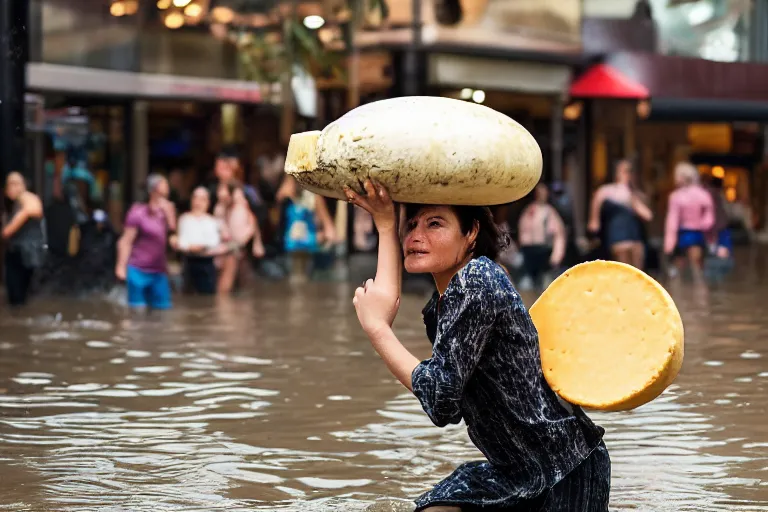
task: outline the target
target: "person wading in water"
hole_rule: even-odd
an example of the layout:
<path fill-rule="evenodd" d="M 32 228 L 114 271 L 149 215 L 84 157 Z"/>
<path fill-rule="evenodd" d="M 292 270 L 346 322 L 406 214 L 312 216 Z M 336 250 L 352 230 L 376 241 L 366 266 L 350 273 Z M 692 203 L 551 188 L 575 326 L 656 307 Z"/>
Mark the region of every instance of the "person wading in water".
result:
<path fill-rule="evenodd" d="M 118 243 L 118 256 L 115 273 L 118 279 L 126 281 L 128 292 L 128 304 L 133 308 L 170 309 L 172 305 L 170 284 L 168 279 L 166 250 L 169 233 L 176 231 L 176 218 L 174 205 L 167 199 L 169 192 L 168 181 L 161 175 L 152 173 L 147 179 L 147 188 L 149 195 L 147 203 L 134 204 L 127 214 L 123 234 Z"/>
<path fill-rule="evenodd" d="M 561 401 L 547 384 L 541 366 L 537 331 L 522 301 L 503 269 L 494 260 L 506 242 L 487 207 L 469 206 L 405 205 L 402 227 L 398 226 L 395 206 L 383 186 L 366 181 L 364 196 L 346 188 L 348 201 L 370 212 L 380 234 L 377 276 L 356 290 L 353 301 L 361 326 L 393 375 L 418 398 L 425 412 L 438 428 L 465 420 L 472 441 L 487 460 L 462 464 L 455 472 L 417 500 L 417 511 L 445 512 L 492 511 L 603 512 L 608 510 L 611 468 L 610 458 L 602 439 L 605 430 L 595 425 L 579 407 Z M 432 357 L 420 362 L 398 340 L 391 327 L 398 311 L 403 262 L 408 273 L 432 273 L 437 290 L 422 312 L 428 337 L 432 344 Z"/>
<path fill-rule="evenodd" d="M 46 243 L 43 222 L 43 206 L 38 196 L 27 190 L 24 178 L 19 172 L 10 172 L 6 178 L 5 195 L 12 203 L 10 216 L 2 229 L 2 237 L 6 244 L 4 261 L 5 281 L 8 303 L 13 306 L 19 306 L 26 303 L 34 271 L 43 265 L 46 251 Z"/>

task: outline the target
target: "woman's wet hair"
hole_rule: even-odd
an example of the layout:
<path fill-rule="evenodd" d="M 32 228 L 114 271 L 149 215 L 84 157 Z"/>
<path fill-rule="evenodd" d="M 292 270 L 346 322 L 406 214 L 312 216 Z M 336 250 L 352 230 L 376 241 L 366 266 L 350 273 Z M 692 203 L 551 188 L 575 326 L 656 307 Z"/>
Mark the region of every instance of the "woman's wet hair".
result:
<path fill-rule="evenodd" d="M 477 237 L 471 251 L 474 259 L 483 256 L 495 261 L 499 254 L 509 246 L 511 239 L 509 233 L 499 227 L 495 222 L 490 208 L 482 206 L 465 206 L 447 205 L 457 216 L 462 234 L 468 235 L 476 223 L 478 227 Z M 408 223 L 417 216 L 422 209 L 434 205 L 414 204 L 405 204 L 405 222 L 403 230 L 407 229 Z"/>

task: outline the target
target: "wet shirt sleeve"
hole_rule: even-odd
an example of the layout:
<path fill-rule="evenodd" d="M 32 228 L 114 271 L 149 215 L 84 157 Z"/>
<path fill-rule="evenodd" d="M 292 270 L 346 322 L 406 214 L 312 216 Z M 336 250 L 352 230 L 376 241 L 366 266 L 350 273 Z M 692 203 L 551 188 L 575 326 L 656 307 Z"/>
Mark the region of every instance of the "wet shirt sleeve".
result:
<path fill-rule="evenodd" d="M 459 423 L 462 419 L 460 406 L 464 389 L 480 360 L 496 315 L 495 300 L 489 290 L 484 293 L 482 287 L 457 287 L 450 289 L 441 297 L 438 307 L 439 316 L 432 357 L 418 364 L 412 374 L 412 383 L 413 391 L 427 414 L 435 425 L 442 427 L 450 423 Z"/>

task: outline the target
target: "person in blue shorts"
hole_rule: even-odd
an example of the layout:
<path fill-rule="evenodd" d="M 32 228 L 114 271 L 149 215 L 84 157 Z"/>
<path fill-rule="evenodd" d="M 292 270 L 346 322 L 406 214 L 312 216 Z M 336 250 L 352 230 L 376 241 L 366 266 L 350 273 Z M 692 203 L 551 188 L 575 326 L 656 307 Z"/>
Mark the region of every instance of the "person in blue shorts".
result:
<path fill-rule="evenodd" d="M 168 199 L 169 188 L 167 180 L 161 175 L 153 174 L 147 178 L 148 202 L 134 204 L 127 214 L 123 234 L 118 243 L 118 255 L 116 267 L 116 276 L 127 283 L 129 307 L 137 308 L 170 309 L 172 305 L 170 284 L 168 279 L 166 249 L 169 232 L 176 231 L 176 217 L 174 205 Z"/>

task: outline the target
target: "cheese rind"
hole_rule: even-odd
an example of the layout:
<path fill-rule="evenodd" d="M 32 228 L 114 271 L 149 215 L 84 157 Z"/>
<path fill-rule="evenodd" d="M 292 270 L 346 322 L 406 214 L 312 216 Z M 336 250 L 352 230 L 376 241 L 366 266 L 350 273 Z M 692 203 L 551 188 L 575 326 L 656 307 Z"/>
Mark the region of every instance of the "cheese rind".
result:
<path fill-rule="evenodd" d="M 285 168 L 305 188 L 322 195 L 344 199 L 343 186 L 349 186 L 362 192 L 361 185 L 368 177 L 378 180 L 386 186 L 393 200 L 407 203 L 492 205 L 511 202 L 526 196 L 541 178 L 542 154 L 537 142 L 527 130 L 510 118 L 490 108 L 470 102 L 438 97 L 403 97 L 379 101 L 358 107 L 327 126 L 317 138 L 316 167 L 310 168 L 304 155 L 312 132 L 291 136 Z"/>
<path fill-rule="evenodd" d="M 318 141 L 321 131 L 310 131 L 291 135 L 285 161 L 285 171 L 289 174 L 296 174 L 314 171 L 317 167 L 317 157 Z"/>
<path fill-rule="evenodd" d="M 631 266 L 616 262 L 596 261 L 575 266 L 555 280 L 529 310 L 538 332 L 542 366 L 545 378 L 553 390 L 568 402 L 588 408 L 611 411 L 634 409 L 655 399 L 674 381 L 682 366 L 684 351 L 684 331 L 681 317 L 672 299 L 663 287 L 646 274 Z"/>

